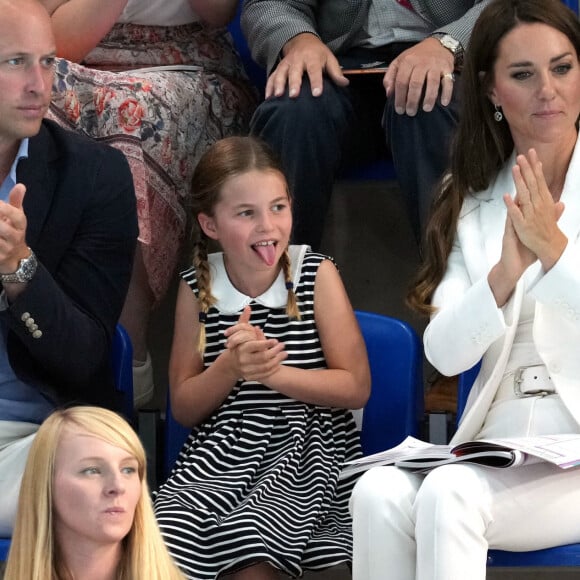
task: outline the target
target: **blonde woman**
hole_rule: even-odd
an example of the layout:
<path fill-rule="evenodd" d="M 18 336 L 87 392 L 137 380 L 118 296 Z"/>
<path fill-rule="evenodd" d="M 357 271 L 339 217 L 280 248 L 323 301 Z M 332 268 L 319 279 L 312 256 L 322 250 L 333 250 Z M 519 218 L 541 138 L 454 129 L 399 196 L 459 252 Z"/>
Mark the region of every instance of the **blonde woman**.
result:
<path fill-rule="evenodd" d="M 81 406 L 55 411 L 40 427 L 31 449 L 22 481 L 17 518 L 4 580 L 135 580 L 145 578 L 149 580 L 182 580 L 183 576 L 171 559 L 160 535 L 151 506 L 146 480 L 146 460 L 144 450 L 134 431 L 119 415 L 102 408 Z"/>

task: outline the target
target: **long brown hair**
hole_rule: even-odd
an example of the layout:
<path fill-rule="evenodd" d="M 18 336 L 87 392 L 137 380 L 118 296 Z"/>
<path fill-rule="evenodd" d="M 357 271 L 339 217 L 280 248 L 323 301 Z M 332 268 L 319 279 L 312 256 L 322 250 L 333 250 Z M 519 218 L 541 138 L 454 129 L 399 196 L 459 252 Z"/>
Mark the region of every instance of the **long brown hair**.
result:
<path fill-rule="evenodd" d="M 580 55 L 580 24 L 577 16 L 559 0 L 493 0 L 482 12 L 473 29 L 462 74 L 462 110 L 456 135 L 452 144 L 449 173 L 441 180 L 434 197 L 429 221 L 426 228 L 422 263 L 407 298 L 408 305 L 422 314 L 431 314 L 434 310 L 431 304 L 433 293 L 443 277 L 456 232 L 458 218 L 465 196 L 486 189 L 512 153 L 514 145 L 508 124 L 504 121 L 498 123 L 494 118 L 494 108 L 488 97 L 493 80 L 494 68 L 498 55 L 500 41 L 512 30 L 522 23 L 543 23 L 563 33 L 570 41 Z"/>
<path fill-rule="evenodd" d="M 220 192 L 227 181 L 236 176 L 253 170 L 278 172 L 286 181 L 280 162 L 265 142 L 255 137 L 248 136 L 244 137 L 235 136 L 219 140 L 206 151 L 200 160 L 193 175 L 192 190 L 192 212 L 195 217 L 193 227 L 193 264 L 196 270 L 200 316 L 200 332 L 198 349 L 202 353 L 205 347 L 205 331 L 204 322 L 208 311 L 216 302 L 211 290 L 211 279 L 208 258 L 209 240 L 197 221 L 197 217 L 201 212 L 213 217 L 215 207 L 220 198 Z M 301 318 L 292 285 L 290 259 L 287 247 L 280 262 L 288 290 L 286 311 L 291 318 Z"/>

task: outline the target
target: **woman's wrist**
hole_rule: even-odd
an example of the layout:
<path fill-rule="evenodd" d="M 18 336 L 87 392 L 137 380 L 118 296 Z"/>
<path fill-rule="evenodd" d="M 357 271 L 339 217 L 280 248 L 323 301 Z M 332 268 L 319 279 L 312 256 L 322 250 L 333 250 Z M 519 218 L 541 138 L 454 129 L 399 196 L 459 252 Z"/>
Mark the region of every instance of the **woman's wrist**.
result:
<path fill-rule="evenodd" d="M 507 302 L 513 291 L 519 277 L 514 279 L 512 272 L 503 267 L 501 260 L 493 266 L 488 275 L 488 283 L 489 285 L 498 307 L 502 307 Z"/>

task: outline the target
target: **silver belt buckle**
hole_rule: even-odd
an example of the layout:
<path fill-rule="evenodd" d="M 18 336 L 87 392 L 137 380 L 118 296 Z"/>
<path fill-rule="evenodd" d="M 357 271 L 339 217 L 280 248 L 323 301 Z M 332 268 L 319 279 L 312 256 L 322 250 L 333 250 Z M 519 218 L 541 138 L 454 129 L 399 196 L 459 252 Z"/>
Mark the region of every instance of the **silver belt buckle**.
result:
<path fill-rule="evenodd" d="M 526 366 L 518 367 L 514 374 L 514 394 L 519 398 L 534 396 L 538 396 L 542 397 L 556 392 L 550 375 L 545 365 L 532 365 Z"/>

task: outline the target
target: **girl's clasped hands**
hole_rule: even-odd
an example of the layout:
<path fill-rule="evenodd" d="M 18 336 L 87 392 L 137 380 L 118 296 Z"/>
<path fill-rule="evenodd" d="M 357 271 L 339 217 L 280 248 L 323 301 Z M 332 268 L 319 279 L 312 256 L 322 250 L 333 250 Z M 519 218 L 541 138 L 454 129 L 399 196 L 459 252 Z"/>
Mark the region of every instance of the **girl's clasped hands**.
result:
<path fill-rule="evenodd" d="M 267 339 L 261 328 L 249 324 L 251 312 L 251 307 L 246 305 L 237 323 L 225 331 L 226 341 L 226 348 L 232 353 L 232 359 L 239 369 L 238 376 L 246 380 L 252 380 L 267 383 L 266 379 L 272 375 L 278 370 L 280 365 L 288 356 L 284 344 L 273 338 Z"/>

